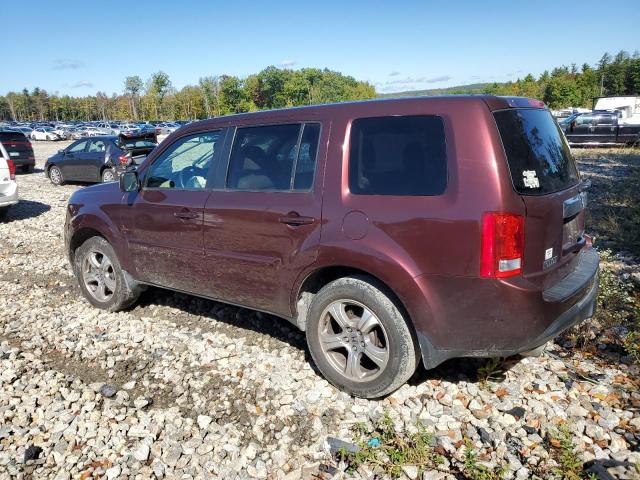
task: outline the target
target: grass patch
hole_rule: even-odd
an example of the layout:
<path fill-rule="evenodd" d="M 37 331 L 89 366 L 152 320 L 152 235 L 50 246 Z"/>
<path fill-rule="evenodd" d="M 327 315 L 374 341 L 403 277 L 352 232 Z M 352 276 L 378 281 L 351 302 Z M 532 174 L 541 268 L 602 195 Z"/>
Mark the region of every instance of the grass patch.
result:
<path fill-rule="evenodd" d="M 354 427 L 354 439 L 359 448 L 357 452 L 350 452 L 345 449 L 338 450 L 337 460 L 346 462 L 348 472 L 352 473 L 361 466 L 367 465 L 376 473 L 395 478 L 401 477 L 403 467 L 412 466 L 417 468 L 420 477 L 425 470 L 434 468 L 445 460 L 442 456 L 435 452 L 432 445 L 434 438 L 422 425 L 418 425 L 418 433 L 408 434 L 396 431 L 393 421 L 386 411 L 371 429 L 361 423 Z"/>
<path fill-rule="evenodd" d="M 584 463 L 577 451 L 577 447 L 573 441 L 573 437 L 568 424 L 564 423 L 558 426 L 558 429 L 549 433 L 549 442 L 552 457 L 556 460 L 558 466 L 553 469 L 554 474 L 563 480 L 581 480 L 585 479 L 592 480 L 597 480 L 596 474 L 587 474 L 584 470 Z"/>
<path fill-rule="evenodd" d="M 506 475 L 506 470 L 502 467 L 491 468 L 483 464 L 479 463 L 477 454 L 473 449 L 467 440 L 465 446 L 463 468 L 463 473 L 465 477 L 471 480 L 501 480 Z"/>

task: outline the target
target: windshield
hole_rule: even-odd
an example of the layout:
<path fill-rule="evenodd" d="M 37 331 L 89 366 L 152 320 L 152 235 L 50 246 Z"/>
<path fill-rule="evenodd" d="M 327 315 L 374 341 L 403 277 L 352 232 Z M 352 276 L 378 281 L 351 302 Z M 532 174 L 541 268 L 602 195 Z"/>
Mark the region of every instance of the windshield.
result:
<path fill-rule="evenodd" d="M 568 145 L 560 129 L 548 110 L 538 109 L 510 109 L 495 112 L 494 115 L 502 140 L 509 166 L 513 184 L 517 192 L 523 195 L 543 195 L 566 189 L 578 183 L 579 176 Z"/>

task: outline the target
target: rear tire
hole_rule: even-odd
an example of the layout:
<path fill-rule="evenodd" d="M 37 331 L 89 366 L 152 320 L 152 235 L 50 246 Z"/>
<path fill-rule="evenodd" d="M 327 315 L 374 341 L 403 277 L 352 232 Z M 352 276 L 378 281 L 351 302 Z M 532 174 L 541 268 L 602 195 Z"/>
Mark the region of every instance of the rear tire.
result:
<path fill-rule="evenodd" d="M 101 177 L 102 183 L 106 183 L 113 182 L 116 180 L 116 176 L 115 171 L 111 168 L 105 168 L 102 172 Z"/>
<path fill-rule="evenodd" d="M 419 354 L 411 329 L 402 313 L 377 282 L 364 276 L 342 278 L 328 284 L 319 291 L 311 302 L 307 316 L 306 335 L 309 348 L 315 364 L 327 380 L 338 388 L 354 396 L 365 398 L 378 398 L 393 392 L 406 382 L 415 372 L 419 359 Z"/>
<path fill-rule="evenodd" d="M 8 215 L 9 207 L 1 207 L 0 210 L 0 221 L 4 220 L 7 216 Z"/>
<path fill-rule="evenodd" d="M 34 169 L 34 166 L 32 165 L 25 165 L 21 167 L 22 174 L 23 173 L 33 173 Z"/>
<path fill-rule="evenodd" d="M 63 175 L 61 171 L 58 167 L 54 165 L 49 168 L 48 176 L 52 184 L 59 186 L 64 185 L 65 181 Z"/>
<path fill-rule="evenodd" d="M 85 241 L 74 253 L 74 272 L 83 295 L 92 305 L 98 308 L 113 312 L 123 310 L 135 303 L 140 294 L 140 289 L 129 285 L 115 252 L 110 244 L 102 237 L 94 236 Z"/>

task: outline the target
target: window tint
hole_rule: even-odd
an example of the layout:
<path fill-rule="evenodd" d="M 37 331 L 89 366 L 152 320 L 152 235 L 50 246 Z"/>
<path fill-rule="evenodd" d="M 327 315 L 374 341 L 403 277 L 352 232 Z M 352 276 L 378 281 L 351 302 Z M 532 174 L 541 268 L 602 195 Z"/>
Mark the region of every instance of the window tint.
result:
<path fill-rule="evenodd" d="M 494 116 L 501 136 L 508 162 L 513 184 L 518 193 L 526 195 L 539 195 L 556 192 L 576 184 L 579 178 L 576 167 L 565 139 L 549 111 L 534 109 L 511 109 L 495 112 Z"/>
<path fill-rule="evenodd" d="M 309 189 L 313 181 L 320 128 L 319 124 L 289 124 L 239 128 L 234 139 L 227 180 L 227 187 L 231 189 L 261 191 L 261 190 L 280 191 Z"/>
<path fill-rule="evenodd" d="M 87 140 L 84 140 L 71 145 L 68 150 L 68 152 L 81 152 L 85 150 L 87 144 Z"/>
<path fill-rule="evenodd" d="M 146 188 L 189 189 L 200 189 L 205 188 L 209 171 L 211 166 L 217 143 L 221 136 L 221 131 L 214 131 L 195 134 L 178 139 L 161 154 L 153 163 L 147 176 Z"/>
<path fill-rule="evenodd" d="M 23 133 L 14 131 L 0 131 L 0 142 L 26 142 L 26 137 Z"/>
<path fill-rule="evenodd" d="M 106 148 L 105 143 L 103 140 L 93 140 L 90 145 L 88 152 L 104 152 Z"/>
<path fill-rule="evenodd" d="M 616 122 L 614 122 L 614 117 L 611 115 L 598 115 L 596 118 L 596 124 L 599 125 L 612 125 Z"/>
<path fill-rule="evenodd" d="M 349 188 L 353 194 L 379 195 L 435 195 L 442 194 L 446 187 L 447 178 L 445 137 L 442 119 L 436 116 L 405 116 L 403 117 L 381 117 L 357 119 L 353 122 L 351 131 L 349 165 Z"/>

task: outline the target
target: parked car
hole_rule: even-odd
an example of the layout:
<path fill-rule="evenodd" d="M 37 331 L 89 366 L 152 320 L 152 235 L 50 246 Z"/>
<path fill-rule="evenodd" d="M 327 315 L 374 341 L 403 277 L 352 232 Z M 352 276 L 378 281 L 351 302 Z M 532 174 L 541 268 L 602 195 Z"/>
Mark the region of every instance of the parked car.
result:
<path fill-rule="evenodd" d="M 180 128 L 180 125 L 168 122 L 157 124 L 156 127 L 158 134 L 169 134 Z"/>
<path fill-rule="evenodd" d="M 456 96 L 367 101 L 244 114 L 201 121 L 174 132 L 134 171 L 125 171 L 115 183 L 79 189 L 70 197 L 64 235 L 69 258 L 84 296 L 96 307 L 116 312 L 133 304 L 145 286 L 154 285 L 275 314 L 305 331 L 309 350 L 320 372 L 334 385 L 354 395 L 371 398 L 391 393 L 410 378 L 420 361 L 429 369 L 454 356 L 504 356 L 537 349 L 562 331 L 594 314 L 599 259 L 584 231 L 585 188 L 563 135 L 542 102 L 518 97 Z"/>
<path fill-rule="evenodd" d="M 3 143 L 0 143 L 0 220 L 5 218 L 10 207 L 18 203 L 19 199 L 18 194 L 18 188 L 16 180 L 16 176 L 15 165 Z"/>
<path fill-rule="evenodd" d="M 35 165 L 35 159 L 32 145 L 28 138 L 21 132 L 10 130 L 0 131 L 0 143 L 4 149 L 7 158 L 11 159 L 15 167 L 20 168 L 22 172 L 28 173 L 33 172 Z"/>
<path fill-rule="evenodd" d="M 45 140 L 54 141 L 62 139 L 57 133 L 55 133 L 52 127 L 38 127 L 33 130 L 30 138 L 33 140 Z"/>
<path fill-rule="evenodd" d="M 563 130 L 570 144 L 575 145 L 593 146 L 618 145 L 627 145 L 640 144 L 640 125 L 626 124 L 620 124 L 620 114 L 617 112 L 610 112 L 594 111 L 594 112 L 578 115 L 569 122 L 562 124 Z"/>
<path fill-rule="evenodd" d="M 81 139 L 60 150 L 48 159 L 44 167 L 46 175 L 54 185 L 60 185 L 68 181 L 103 182 L 111 182 L 116 180 L 118 175 L 128 167 L 139 165 L 156 146 L 157 142 L 155 135 L 143 135 L 136 137 L 112 136 L 99 136 Z"/>

